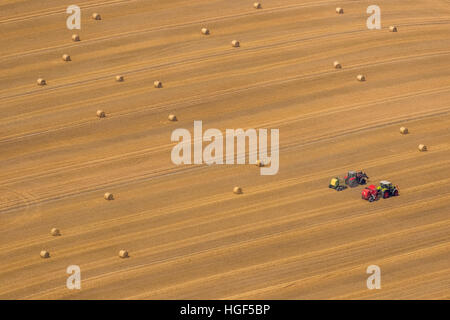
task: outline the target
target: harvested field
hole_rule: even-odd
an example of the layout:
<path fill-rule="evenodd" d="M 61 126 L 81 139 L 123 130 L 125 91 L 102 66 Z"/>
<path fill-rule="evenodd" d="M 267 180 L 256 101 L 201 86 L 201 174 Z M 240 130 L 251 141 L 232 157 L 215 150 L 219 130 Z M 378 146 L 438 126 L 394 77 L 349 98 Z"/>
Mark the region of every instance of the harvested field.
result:
<path fill-rule="evenodd" d="M 367 1 L 264 0 L 261 10 L 254 10 L 253 1 L 232 0 L 158 1 L 83 1 L 81 30 L 68 30 L 65 25 L 66 9 L 74 1 L 58 0 L 10 0 L 0 6 L 0 25 L 4 46 L 0 47 L 0 272 L 0 299 L 299 299 L 450 299 L 450 6 L 446 0 L 380 0 L 382 30 L 367 30 Z M 203 129 L 261 128 L 280 129 L 280 166 L 278 174 L 264 177 L 256 165 L 176 165 L 171 162 L 171 134 L 176 127 L 192 131 L 194 120 L 203 120 Z M 363 168 L 373 184 L 386 179 L 399 186 L 400 196 L 371 202 L 361 200 L 361 186 L 337 192 L 328 188 L 330 178 Z M 67 290 L 65 269 L 70 265 L 81 266 L 83 290 Z M 381 266 L 381 290 L 366 289 L 366 269 L 370 265 Z M 69 64 L 59 58 L 68 53 L 74 58 Z M 209 37 L 199 33 L 204 25 L 211 29 Z M 56 226 L 63 236 L 52 236 L 49 231 Z M 121 73 L 127 77 L 122 84 L 113 80 Z M 367 82 L 359 83 L 355 77 L 367 74 Z M 241 41 L 240 49 L 230 46 L 233 39 Z M 104 193 L 114 193 L 114 201 L 106 201 Z M 336 70 L 331 64 L 338 60 L 344 68 Z M 427 152 L 418 152 L 420 143 L 428 147 Z M 398 133 L 401 126 L 409 129 L 409 134 Z M 131 258 L 119 258 L 125 248 Z M 389 32 L 389 26 L 398 26 L 398 33 Z M 101 13 L 102 20 L 94 20 L 94 12 Z M 244 191 L 238 195 L 233 191 L 237 185 Z M 47 80 L 46 85 L 35 83 L 40 78 Z M 334 11 L 342 5 L 344 15 Z M 72 41 L 75 32 L 82 41 Z M 171 113 L 179 121 L 168 121 Z"/>

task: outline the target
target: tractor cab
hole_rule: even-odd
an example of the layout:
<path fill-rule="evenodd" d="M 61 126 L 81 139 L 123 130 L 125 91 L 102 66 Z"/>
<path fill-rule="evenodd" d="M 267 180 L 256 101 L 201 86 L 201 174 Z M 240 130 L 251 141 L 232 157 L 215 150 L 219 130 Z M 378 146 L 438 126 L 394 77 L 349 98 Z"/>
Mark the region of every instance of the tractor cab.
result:
<path fill-rule="evenodd" d="M 385 189 L 389 190 L 392 189 L 392 183 L 388 181 L 384 180 L 382 181 L 380 181 L 380 185 L 381 189 Z"/>
<path fill-rule="evenodd" d="M 346 178 L 353 178 L 357 176 L 357 172 L 355 171 L 348 171 Z"/>

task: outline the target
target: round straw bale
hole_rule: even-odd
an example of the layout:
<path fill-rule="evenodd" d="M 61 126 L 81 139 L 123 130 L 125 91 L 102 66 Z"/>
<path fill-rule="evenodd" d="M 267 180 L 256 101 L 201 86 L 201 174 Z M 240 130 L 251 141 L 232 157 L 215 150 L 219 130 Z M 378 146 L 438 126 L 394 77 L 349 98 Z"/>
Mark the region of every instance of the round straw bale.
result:
<path fill-rule="evenodd" d="M 97 114 L 97 117 L 102 118 L 106 117 L 106 115 L 104 111 L 102 110 L 98 110 L 96 114 Z"/>
<path fill-rule="evenodd" d="M 171 114 L 168 116 L 169 121 L 177 121 L 177 117 L 175 115 Z"/>
<path fill-rule="evenodd" d="M 357 80 L 360 81 L 365 81 L 366 80 L 365 76 L 360 74 L 360 75 L 357 76 Z"/>
<path fill-rule="evenodd" d="M 77 34 L 73 34 L 72 37 L 72 41 L 76 42 L 79 41 L 80 41 L 80 36 Z"/>
<path fill-rule="evenodd" d="M 40 78 L 38 79 L 37 80 L 37 84 L 42 86 L 46 85 L 46 80 L 41 78 Z"/>
<path fill-rule="evenodd" d="M 124 76 L 120 75 L 117 75 L 115 79 L 116 79 L 117 82 L 123 82 L 124 80 Z"/>
<path fill-rule="evenodd" d="M 243 192 L 241 187 L 236 186 L 233 190 L 234 193 L 237 194 L 242 194 Z"/>
<path fill-rule="evenodd" d="M 114 199 L 113 194 L 112 194 L 108 192 L 104 194 L 104 199 L 107 200 L 112 200 Z"/>
<path fill-rule="evenodd" d="M 240 42 L 236 40 L 233 40 L 231 43 L 232 47 L 240 47 Z"/>
<path fill-rule="evenodd" d="M 418 147 L 419 151 L 423 152 L 426 151 L 427 151 L 427 146 L 423 144 L 420 144 Z"/>
<path fill-rule="evenodd" d="M 405 127 L 401 127 L 400 129 L 400 133 L 403 134 L 408 134 L 409 132 L 407 128 Z"/>
<path fill-rule="evenodd" d="M 342 67 L 342 65 L 337 61 L 335 61 L 334 64 L 333 64 L 336 69 L 341 69 Z"/>
<path fill-rule="evenodd" d="M 46 259 L 44 258 L 48 258 L 50 257 L 50 253 L 48 251 L 44 250 L 43 249 L 40 253 L 40 257 Z"/>
<path fill-rule="evenodd" d="M 162 82 L 157 80 L 158 81 L 154 81 L 154 87 L 157 88 L 162 88 Z"/>
<path fill-rule="evenodd" d="M 100 14 L 96 13 L 93 13 L 92 16 L 93 19 L 96 20 L 101 20 L 101 18 Z"/>
<path fill-rule="evenodd" d="M 265 164 L 264 163 L 262 160 L 257 160 L 255 164 L 256 164 L 256 166 L 260 167 L 264 167 Z"/>
<path fill-rule="evenodd" d="M 339 14 L 343 14 L 344 12 L 343 8 L 337 7 L 336 9 L 336 13 Z"/>
<path fill-rule="evenodd" d="M 51 231 L 51 235 L 54 236 L 60 236 L 61 234 L 60 235 L 60 230 L 57 228 L 52 228 Z"/>
<path fill-rule="evenodd" d="M 128 251 L 124 250 L 120 250 L 119 253 L 119 257 L 122 258 L 128 258 L 129 256 Z"/>
<path fill-rule="evenodd" d="M 257 2 L 254 3 L 254 8 L 257 9 L 261 9 L 262 8 L 261 3 Z"/>
<path fill-rule="evenodd" d="M 63 61 L 67 61 L 65 62 L 71 61 L 71 59 L 70 55 L 66 54 L 65 53 L 62 57 Z"/>
<path fill-rule="evenodd" d="M 390 32 L 397 32 L 398 30 L 396 26 L 390 26 L 389 28 Z"/>
<path fill-rule="evenodd" d="M 201 30 L 202 34 L 207 35 L 211 34 L 210 33 L 209 29 L 207 28 L 202 28 Z"/>

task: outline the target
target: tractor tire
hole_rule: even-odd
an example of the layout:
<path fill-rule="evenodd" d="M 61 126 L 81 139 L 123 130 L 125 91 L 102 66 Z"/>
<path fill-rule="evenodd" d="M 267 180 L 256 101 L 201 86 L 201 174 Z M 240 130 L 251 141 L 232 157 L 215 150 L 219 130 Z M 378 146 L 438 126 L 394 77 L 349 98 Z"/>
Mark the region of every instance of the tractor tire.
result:
<path fill-rule="evenodd" d="M 395 190 L 394 192 L 394 196 L 398 196 L 399 194 L 398 190 Z"/>
<path fill-rule="evenodd" d="M 351 178 L 349 181 L 349 183 L 348 183 L 351 188 L 353 188 L 359 185 L 358 184 L 358 183 L 356 179 L 355 178 Z"/>
<path fill-rule="evenodd" d="M 375 199 L 373 196 L 370 196 L 368 200 L 370 201 L 368 202 L 372 202 L 376 200 Z"/>
<path fill-rule="evenodd" d="M 389 198 L 390 194 L 389 195 L 389 191 L 385 191 L 383 195 L 383 197 L 384 199 Z"/>
<path fill-rule="evenodd" d="M 360 182 L 361 185 L 365 185 L 367 183 L 366 179 L 361 179 Z"/>

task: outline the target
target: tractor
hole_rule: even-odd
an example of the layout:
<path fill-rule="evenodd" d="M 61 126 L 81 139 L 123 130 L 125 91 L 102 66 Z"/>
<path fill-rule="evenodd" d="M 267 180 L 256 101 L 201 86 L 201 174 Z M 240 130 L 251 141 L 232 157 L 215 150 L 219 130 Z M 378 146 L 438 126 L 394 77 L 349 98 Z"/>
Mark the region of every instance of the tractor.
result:
<path fill-rule="evenodd" d="M 380 186 L 377 187 L 378 193 L 380 195 L 385 199 L 394 196 L 398 196 L 399 194 L 398 186 L 394 186 L 391 182 L 384 180 L 382 181 L 380 181 Z"/>
<path fill-rule="evenodd" d="M 349 171 L 347 175 L 347 176 L 344 177 L 345 183 L 346 184 L 350 186 L 351 188 L 355 187 L 359 185 L 365 185 L 367 181 L 369 178 L 366 174 L 365 172 L 361 171 L 358 172 L 354 171 Z"/>
<path fill-rule="evenodd" d="M 335 177 L 331 179 L 329 186 L 329 188 L 335 189 L 337 191 L 341 191 L 347 188 L 342 180 L 337 177 Z"/>
<path fill-rule="evenodd" d="M 377 187 L 374 185 L 369 185 L 369 186 L 363 189 L 361 195 L 362 199 L 367 200 L 370 202 L 376 201 L 378 199 L 378 195 L 379 195 Z"/>

